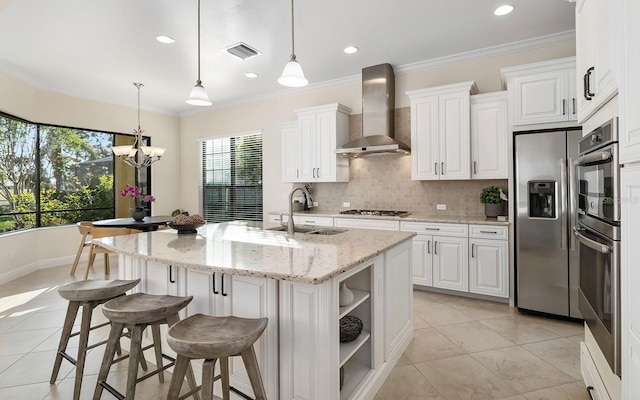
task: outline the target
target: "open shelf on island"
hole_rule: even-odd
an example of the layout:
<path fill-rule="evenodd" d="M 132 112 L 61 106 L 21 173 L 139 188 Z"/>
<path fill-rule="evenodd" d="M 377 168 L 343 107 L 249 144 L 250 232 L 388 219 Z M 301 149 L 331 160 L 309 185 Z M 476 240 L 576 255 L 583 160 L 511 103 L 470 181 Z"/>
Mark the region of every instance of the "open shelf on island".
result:
<path fill-rule="evenodd" d="M 350 342 L 344 343 L 340 343 L 340 366 L 343 366 L 353 355 L 357 351 L 365 344 L 370 337 L 370 332 L 363 330 L 357 338 Z"/>
<path fill-rule="evenodd" d="M 344 385 L 340 393 L 340 399 L 349 399 L 357 388 L 359 387 L 366 378 L 368 374 L 372 372 L 371 367 L 354 361 L 352 361 L 343 367 L 345 368 Z"/>
<path fill-rule="evenodd" d="M 354 300 L 349 306 L 339 307 L 339 318 L 342 318 L 354 309 L 363 302 L 367 300 L 370 296 L 370 292 L 354 289 L 350 289 L 354 296 Z"/>

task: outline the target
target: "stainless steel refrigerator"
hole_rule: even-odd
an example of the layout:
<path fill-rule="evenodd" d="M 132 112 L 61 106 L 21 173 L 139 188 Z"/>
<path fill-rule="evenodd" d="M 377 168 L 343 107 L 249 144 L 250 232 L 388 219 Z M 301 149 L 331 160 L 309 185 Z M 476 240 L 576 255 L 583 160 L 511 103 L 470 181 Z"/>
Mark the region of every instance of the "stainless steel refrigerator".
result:
<path fill-rule="evenodd" d="M 578 297 L 579 274 L 577 243 L 572 233 L 575 222 L 575 204 L 577 193 L 570 186 L 575 170 L 573 163 L 578 154 L 578 143 L 582 135 L 580 130 L 532 132 L 516 133 L 514 139 L 515 182 L 516 198 L 515 244 L 516 252 L 515 260 L 517 285 L 516 290 L 517 308 L 570 317 L 580 318 L 577 301 Z"/>

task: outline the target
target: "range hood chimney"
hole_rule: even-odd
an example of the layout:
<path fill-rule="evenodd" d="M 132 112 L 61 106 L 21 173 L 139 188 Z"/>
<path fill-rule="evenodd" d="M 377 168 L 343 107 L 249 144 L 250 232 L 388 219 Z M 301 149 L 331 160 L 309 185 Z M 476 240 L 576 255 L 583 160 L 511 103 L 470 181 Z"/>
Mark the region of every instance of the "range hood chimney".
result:
<path fill-rule="evenodd" d="M 368 155 L 390 153 L 410 154 L 410 148 L 404 143 L 394 139 L 395 88 L 395 78 L 392 66 L 388 64 L 382 64 L 362 69 L 362 123 L 363 137 L 347 143 L 336 150 L 337 155 L 353 158 Z"/>

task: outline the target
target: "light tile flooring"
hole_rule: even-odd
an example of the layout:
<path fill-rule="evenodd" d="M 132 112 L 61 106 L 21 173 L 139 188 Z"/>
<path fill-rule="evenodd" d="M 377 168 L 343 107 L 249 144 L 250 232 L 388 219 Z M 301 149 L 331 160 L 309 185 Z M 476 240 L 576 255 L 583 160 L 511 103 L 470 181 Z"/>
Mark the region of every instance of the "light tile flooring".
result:
<path fill-rule="evenodd" d="M 451 400 L 473 399 L 544 400 L 589 400 L 580 376 L 579 357 L 579 343 L 583 337 L 582 324 L 537 317 L 519 313 L 507 305 L 415 290 L 414 295 L 414 339 L 377 395 L 376 400 L 446 399 Z M 68 274 L 69 266 L 38 271 L 17 280 L 0 285 L 0 399 L 39 400 L 68 400 L 73 396 L 74 368 L 64 360 L 56 385 L 49 385 L 49 379 L 67 304 L 57 293 L 58 286 L 75 279 Z M 99 347 L 89 352 L 83 383 L 82 399 L 91 399 L 104 347 Z M 138 385 L 136 400 L 165 399 L 170 378 L 160 385 L 154 376 Z M 126 361 L 113 366 L 108 381 L 121 390 L 126 382 Z M 90 341 L 100 340 L 108 335 L 108 327 L 93 332 Z M 104 318 L 98 308 L 94 313 L 95 321 Z M 102 278 L 101 269 L 97 268 L 96 278 Z M 103 399 L 113 398 L 105 393 Z M 76 279 L 83 275 L 77 272 Z M 70 347 L 77 346 L 76 340 Z"/>

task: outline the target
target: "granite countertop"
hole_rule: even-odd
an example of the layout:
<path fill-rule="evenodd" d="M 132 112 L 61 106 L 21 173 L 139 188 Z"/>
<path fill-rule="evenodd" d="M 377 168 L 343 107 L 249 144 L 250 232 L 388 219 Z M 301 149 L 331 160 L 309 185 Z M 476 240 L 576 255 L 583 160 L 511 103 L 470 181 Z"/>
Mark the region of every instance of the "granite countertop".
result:
<path fill-rule="evenodd" d="M 205 271 L 278 279 L 314 284 L 320 284 L 358 265 L 415 236 L 412 232 L 351 229 L 336 235 L 320 235 L 296 233 L 288 236 L 285 232 L 258 229 L 243 223 L 208 224 L 198 230 L 198 235 L 178 235 L 173 229 L 97 239 L 92 242 L 118 253 L 151 261 Z"/>
<path fill-rule="evenodd" d="M 302 215 L 323 217 L 342 218 L 374 219 L 419 222 L 444 223 L 486 224 L 487 225 L 509 225 L 509 221 L 499 221 L 495 218 L 489 218 L 482 215 L 450 215 L 442 214 L 412 213 L 405 217 L 365 215 L 340 214 L 340 211 L 317 211 L 312 209 L 308 211 L 296 211 L 293 215 Z M 268 214 L 280 214 L 280 212 L 271 212 Z M 287 215 L 289 212 L 282 212 L 283 215 Z"/>

